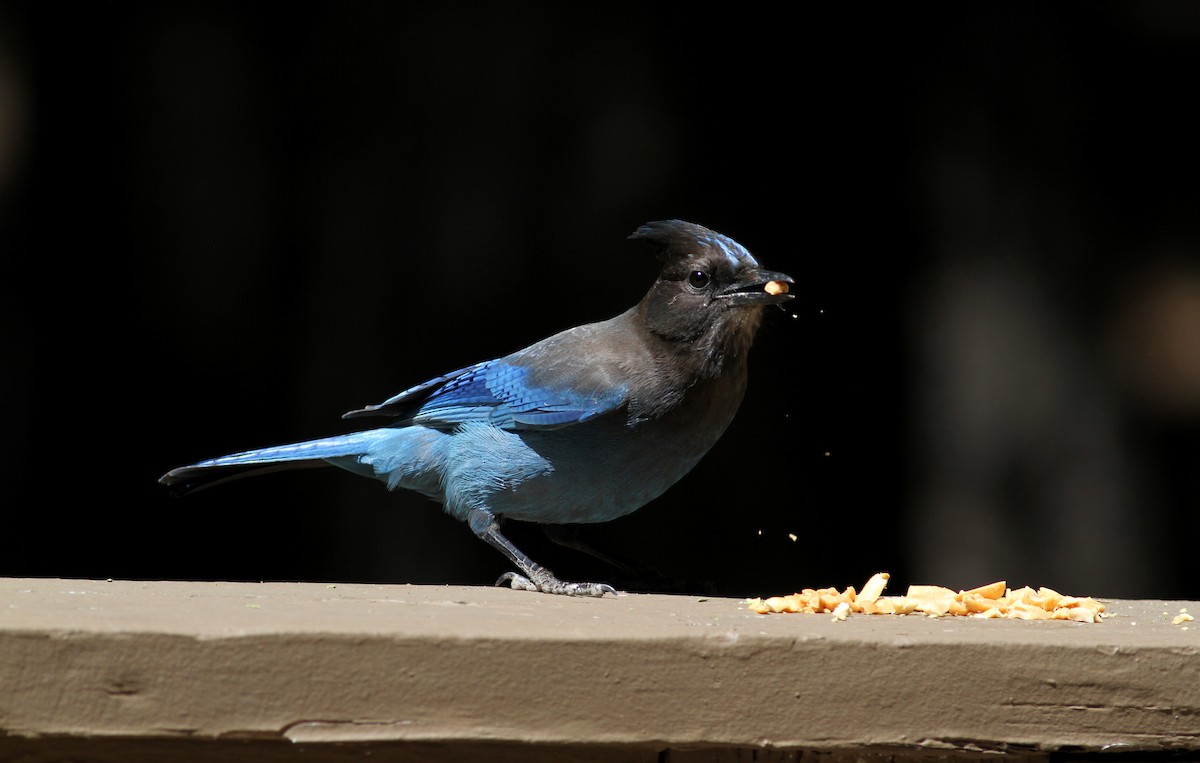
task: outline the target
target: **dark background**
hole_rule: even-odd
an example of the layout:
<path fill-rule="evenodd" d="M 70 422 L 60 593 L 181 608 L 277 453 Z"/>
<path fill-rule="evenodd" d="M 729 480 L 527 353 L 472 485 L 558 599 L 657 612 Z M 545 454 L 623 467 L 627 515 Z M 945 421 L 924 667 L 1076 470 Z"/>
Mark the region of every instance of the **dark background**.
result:
<path fill-rule="evenodd" d="M 751 357 L 751 386 L 739 417 L 706 459 L 667 495 L 629 517 L 590 529 L 589 540 L 658 571 L 631 578 L 546 542 L 533 527 L 507 527 L 514 542 L 567 579 L 600 578 L 630 589 L 755 596 L 861 583 L 876 570 L 891 570 L 897 591 L 912 581 L 966 587 L 998 579 L 1096 596 L 1200 597 L 1192 562 L 1200 543 L 1200 126 L 1200 6 L 1188 3 L 892 4 L 703 12 L 652 5 L 109 3 L 0 5 L 0 320 L 3 490 L 0 575 L 491 584 L 507 563 L 432 503 L 332 469 L 279 474 L 175 499 L 155 482 L 169 468 L 223 453 L 346 431 L 339 415 L 450 369 L 509 352 L 571 325 L 610 317 L 637 301 L 655 275 L 650 250 L 624 237 L 644 221 L 680 216 L 734 236 L 767 266 L 796 276 L 796 301 L 769 314 Z"/>

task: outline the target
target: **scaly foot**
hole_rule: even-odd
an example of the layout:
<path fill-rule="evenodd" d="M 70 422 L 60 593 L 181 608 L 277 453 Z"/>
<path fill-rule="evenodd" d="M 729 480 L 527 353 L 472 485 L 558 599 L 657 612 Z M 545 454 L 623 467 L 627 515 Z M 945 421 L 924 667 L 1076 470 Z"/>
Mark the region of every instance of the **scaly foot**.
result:
<path fill-rule="evenodd" d="M 602 583 L 577 583 L 558 580 L 548 569 L 537 567 L 530 578 L 515 572 L 506 572 L 496 582 L 497 587 L 506 583 L 516 590 L 537 591 L 546 593 L 571 596 L 587 596 L 600 597 L 607 593 L 617 594 L 616 590 L 610 585 Z"/>

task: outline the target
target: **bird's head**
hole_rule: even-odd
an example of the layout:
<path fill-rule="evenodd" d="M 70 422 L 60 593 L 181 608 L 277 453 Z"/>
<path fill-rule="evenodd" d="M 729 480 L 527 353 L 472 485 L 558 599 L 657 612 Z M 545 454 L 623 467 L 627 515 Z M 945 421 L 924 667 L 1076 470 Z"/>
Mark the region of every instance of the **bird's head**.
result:
<path fill-rule="evenodd" d="M 653 333 L 669 341 L 690 343 L 719 357 L 747 349 L 760 322 L 763 306 L 790 301 L 789 286 L 795 280 L 786 274 L 765 270 L 747 250 L 731 238 L 696 224 L 677 220 L 649 222 L 638 228 L 629 238 L 649 241 L 658 248 L 661 264 L 658 279 L 641 302 L 640 309 L 647 328 Z"/>

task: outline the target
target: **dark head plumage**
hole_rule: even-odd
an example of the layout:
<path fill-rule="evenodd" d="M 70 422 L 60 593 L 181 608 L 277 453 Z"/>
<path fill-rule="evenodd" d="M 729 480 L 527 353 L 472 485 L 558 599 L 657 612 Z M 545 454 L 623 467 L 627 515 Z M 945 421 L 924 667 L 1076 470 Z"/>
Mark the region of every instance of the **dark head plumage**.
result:
<path fill-rule="evenodd" d="M 629 238 L 637 240 L 644 240 L 655 246 L 661 259 L 665 261 L 690 258 L 709 253 L 723 257 L 733 265 L 758 268 L 759 264 L 741 244 L 726 236 L 694 223 L 676 219 L 650 222 L 639 227 Z"/>
<path fill-rule="evenodd" d="M 784 274 L 764 270 L 745 247 L 728 237 L 697 224 L 679 220 L 667 220 L 647 223 L 639 227 L 629 238 L 648 241 L 658 249 L 661 265 L 658 279 L 639 305 L 646 329 L 667 341 L 690 345 L 715 366 L 711 370 L 717 373 L 729 349 L 740 355 L 746 350 L 761 319 L 762 306 L 792 299 L 787 287 L 794 279 Z"/>

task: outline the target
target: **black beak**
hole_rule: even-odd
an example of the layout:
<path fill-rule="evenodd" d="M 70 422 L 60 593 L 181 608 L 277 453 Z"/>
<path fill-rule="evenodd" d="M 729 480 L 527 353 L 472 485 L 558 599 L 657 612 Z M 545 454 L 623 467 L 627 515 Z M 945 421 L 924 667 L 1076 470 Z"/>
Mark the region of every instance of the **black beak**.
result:
<path fill-rule="evenodd" d="M 737 281 L 717 294 L 718 298 L 730 299 L 734 304 L 778 304 L 794 298 L 789 292 L 789 285 L 795 283 L 794 278 L 782 273 L 756 269 L 744 272 Z"/>

